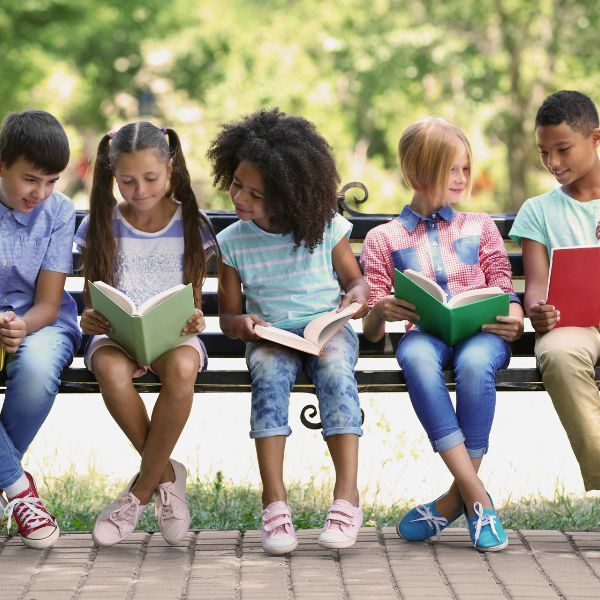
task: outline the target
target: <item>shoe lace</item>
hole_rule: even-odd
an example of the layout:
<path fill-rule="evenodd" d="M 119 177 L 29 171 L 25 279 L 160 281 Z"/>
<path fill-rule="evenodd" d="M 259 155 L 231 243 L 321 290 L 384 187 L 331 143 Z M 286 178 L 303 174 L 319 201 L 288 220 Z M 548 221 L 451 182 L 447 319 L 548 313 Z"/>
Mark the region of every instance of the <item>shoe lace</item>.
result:
<path fill-rule="evenodd" d="M 33 529 L 41 525 L 56 525 L 43 505 L 44 500 L 36 496 L 27 496 L 25 497 L 15 498 L 7 503 L 4 509 L 4 514 L 7 519 L 7 531 L 9 531 L 11 526 L 13 516 L 18 525 L 24 529 Z"/>
<path fill-rule="evenodd" d="M 416 507 L 416 512 L 422 516 L 411 520 L 410 522 L 424 521 L 433 529 L 435 529 L 436 535 L 439 541 L 442 528 L 448 524 L 448 519 L 442 516 L 435 516 L 431 511 L 429 505 L 420 505 Z"/>
<path fill-rule="evenodd" d="M 155 505 L 155 516 L 160 519 L 160 518 L 165 519 L 171 518 L 174 516 L 173 509 L 171 501 L 171 492 L 169 488 L 165 487 L 158 487 L 158 495 L 157 502 Z"/>
<path fill-rule="evenodd" d="M 475 547 L 480 536 L 482 528 L 489 525 L 497 540 L 501 541 L 495 526 L 497 516 L 493 514 L 483 513 L 483 505 L 479 502 L 474 502 L 474 510 L 477 520 L 475 527 L 474 542 Z"/>
<path fill-rule="evenodd" d="M 123 499 L 123 504 L 116 510 L 110 513 L 109 519 L 118 526 L 131 521 L 134 517 L 137 509 L 138 503 L 135 497 L 130 492 Z"/>

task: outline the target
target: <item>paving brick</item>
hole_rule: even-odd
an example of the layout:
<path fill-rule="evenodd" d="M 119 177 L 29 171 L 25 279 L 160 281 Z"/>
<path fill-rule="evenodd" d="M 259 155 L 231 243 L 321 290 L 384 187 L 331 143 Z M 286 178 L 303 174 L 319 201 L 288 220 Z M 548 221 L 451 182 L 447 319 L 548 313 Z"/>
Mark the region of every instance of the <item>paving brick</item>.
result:
<path fill-rule="evenodd" d="M 260 532 L 214 531 L 205 530 L 189 534 L 176 546 L 169 546 L 159 534 L 134 533 L 124 542 L 112 548 L 94 548 L 89 534 L 64 534 L 52 549 L 43 552 L 25 548 L 18 538 L 0 538 L 0 600 L 67 600 L 78 594 L 81 600 L 102 600 L 125 597 L 162 600 L 179 599 L 184 594 L 190 600 L 198 598 L 255 600 L 284 599 L 292 596 L 297 600 L 377 599 L 382 600 L 440 600 L 445 597 L 460 600 L 489 600 L 496 599 L 535 600 L 556 599 L 561 594 L 570 600 L 600 599 L 600 532 L 508 531 L 510 543 L 504 552 L 480 554 L 472 548 L 466 529 L 454 528 L 445 531 L 440 541 L 409 543 L 397 536 L 393 527 L 378 531 L 364 527 L 354 548 L 337 551 L 321 549 L 316 542 L 320 530 L 299 531 L 299 548 L 289 556 L 275 557 L 264 555 L 260 543 Z"/>

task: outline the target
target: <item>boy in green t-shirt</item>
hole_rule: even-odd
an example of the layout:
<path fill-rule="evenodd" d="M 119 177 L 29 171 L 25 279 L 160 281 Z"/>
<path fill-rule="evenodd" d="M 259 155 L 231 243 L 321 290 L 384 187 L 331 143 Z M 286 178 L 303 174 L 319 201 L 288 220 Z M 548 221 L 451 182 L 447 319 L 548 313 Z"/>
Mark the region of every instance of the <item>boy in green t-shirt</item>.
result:
<path fill-rule="evenodd" d="M 555 247 L 596 244 L 600 235 L 600 161 L 597 151 L 600 141 L 600 131 L 598 113 L 591 99 L 579 92 L 562 90 L 549 96 L 538 110 L 535 123 L 536 138 L 542 164 L 552 173 L 561 186 L 543 195 L 527 200 L 521 208 L 509 236 L 522 244 L 525 279 L 525 309 L 537 334 L 535 353 L 544 383 L 568 436 L 581 470 L 586 490 L 600 489 L 600 394 L 595 380 L 594 368 L 600 357 L 600 327 L 554 327 L 561 316 L 555 307 L 545 302 L 547 288 L 551 250 Z"/>

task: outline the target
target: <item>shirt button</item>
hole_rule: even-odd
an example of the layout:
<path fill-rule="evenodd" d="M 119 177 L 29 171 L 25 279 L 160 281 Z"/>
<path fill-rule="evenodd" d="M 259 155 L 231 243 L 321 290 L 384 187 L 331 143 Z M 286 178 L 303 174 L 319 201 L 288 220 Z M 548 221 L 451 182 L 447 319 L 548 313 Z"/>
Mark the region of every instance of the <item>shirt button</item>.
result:
<path fill-rule="evenodd" d="M 435 223 L 431 223 L 430 226 L 430 228 L 433 228 L 431 229 L 435 228 Z"/>
<path fill-rule="evenodd" d="M 438 272 L 441 272 L 442 271 L 442 267 L 440 266 L 438 266 L 437 269 Z"/>
<path fill-rule="evenodd" d="M 432 242 L 432 246 L 435 247 L 437 247 L 438 243 L 437 245 L 437 242 L 433 241 L 435 242 Z"/>

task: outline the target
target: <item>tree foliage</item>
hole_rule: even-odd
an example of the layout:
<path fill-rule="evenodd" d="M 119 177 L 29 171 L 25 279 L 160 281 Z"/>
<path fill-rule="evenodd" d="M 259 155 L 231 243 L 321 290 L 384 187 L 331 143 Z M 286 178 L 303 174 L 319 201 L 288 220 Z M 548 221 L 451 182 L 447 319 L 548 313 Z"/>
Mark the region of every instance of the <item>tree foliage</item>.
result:
<path fill-rule="evenodd" d="M 347 0 L 342 4 L 315 0 L 216 0 L 159 2 L 155 0 L 93 3 L 82 0 L 23 0 L 19 3 L 0 0 L 0 107 L 2 113 L 34 104 L 51 109 L 75 128 L 97 132 L 115 122 L 138 118 L 140 111 L 180 128 L 195 176 L 209 189 L 208 170 L 202 154 L 220 122 L 238 118 L 261 107 L 274 105 L 314 120 L 336 150 L 344 179 L 364 179 L 378 200 L 369 209 L 395 211 L 402 201 L 396 164 L 396 144 L 403 127 L 424 114 L 442 115 L 460 125 L 474 141 L 479 208 L 498 211 L 516 209 L 526 197 L 542 190 L 550 182 L 541 175 L 533 141 L 533 118 L 537 106 L 550 91 L 574 87 L 598 99 L 599 80 L 596 32 L 600 23 L 600 4 L 595 0 L 541 0 L 535 4 L 524 0 Z"/>

